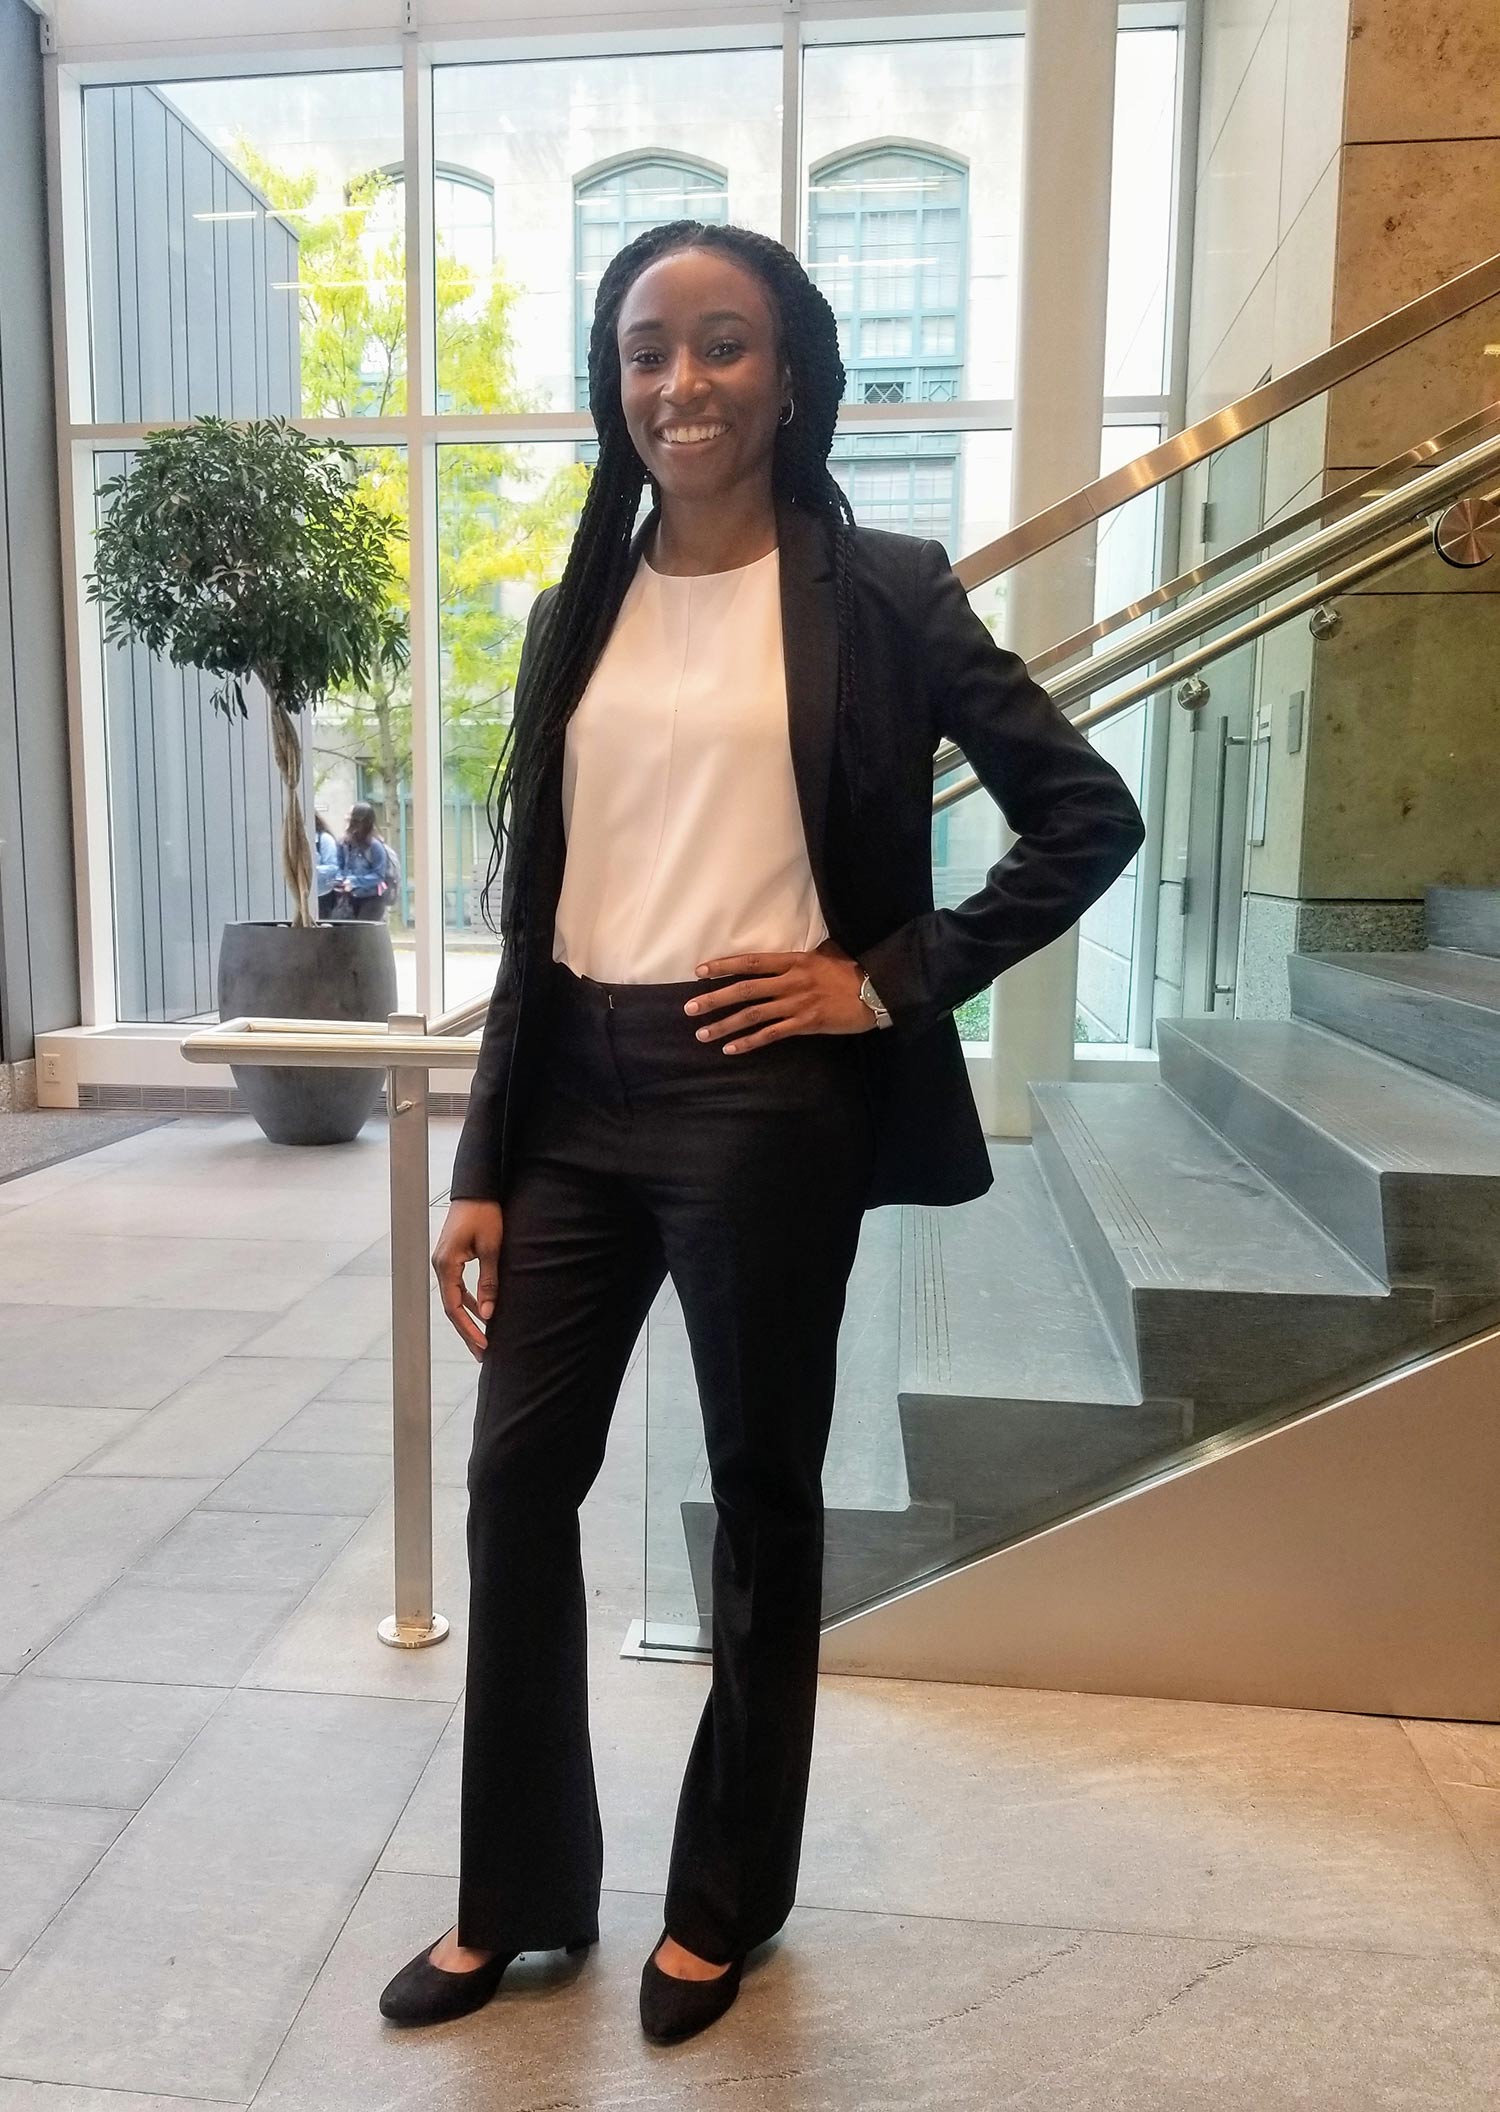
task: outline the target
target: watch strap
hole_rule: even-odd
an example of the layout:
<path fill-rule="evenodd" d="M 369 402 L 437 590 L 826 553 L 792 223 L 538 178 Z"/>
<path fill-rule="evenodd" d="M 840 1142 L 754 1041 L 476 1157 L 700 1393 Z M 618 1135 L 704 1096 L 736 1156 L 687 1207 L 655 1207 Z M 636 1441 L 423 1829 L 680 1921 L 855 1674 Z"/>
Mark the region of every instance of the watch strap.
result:
<path fill-rule="evenodd" d="M 878 1027 L 888 1028 L 892 1023 L 891 1015 L 876 991 L 868 973 L 864 973 L 859 992 L 860 998 L 875 1015 Z"/>

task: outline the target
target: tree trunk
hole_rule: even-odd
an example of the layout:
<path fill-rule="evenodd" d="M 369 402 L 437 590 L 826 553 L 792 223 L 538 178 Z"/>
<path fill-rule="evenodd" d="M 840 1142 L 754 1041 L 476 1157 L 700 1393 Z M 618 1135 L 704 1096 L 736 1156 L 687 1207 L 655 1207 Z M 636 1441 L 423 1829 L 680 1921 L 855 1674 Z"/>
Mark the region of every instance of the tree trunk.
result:
<path fill-rule="evenodd" d="M 313 873 L 313 857 L 301 803 L 302 745 L 298 726 L 292 714 L 273 696 L 271 700 L 271 719 L 275 759 L 283 780 L 284 802 L 282 838 L 283 875 L 294 902 L 293 928 L 306 928 L 311 925 L 310 896 Z"/>

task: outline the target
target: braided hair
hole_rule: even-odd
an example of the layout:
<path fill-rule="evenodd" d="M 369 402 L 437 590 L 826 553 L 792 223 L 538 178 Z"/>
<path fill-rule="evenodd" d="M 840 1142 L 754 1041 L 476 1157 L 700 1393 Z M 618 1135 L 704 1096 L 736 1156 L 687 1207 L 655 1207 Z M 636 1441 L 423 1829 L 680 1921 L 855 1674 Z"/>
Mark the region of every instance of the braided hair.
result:
<path fill-rule="evenodd" d="M 507 953 L 518 945 L 527 923 L 531 857 L 544 783 L 629 586 L 629 556 L 643 485 L 660 496 L 629 435 L 622 406 L 617 324 L 625 294 L 643 269 L 668 254 L 693 247 L 723 251 L 761 280 L 778 329 L 780 353 L 790 371 L 796 415 L 776 432 L 772 462 L 772 491 L 822 517 L 832 541 L 839 639 L 836 759 L 849 799 L 859 778 L 850 568 L 854 510 L 826 464 L 846 381 L 833 310 L 794 254 L 779 242 L 743 226 L 680 219 L 649 228 L 614 255 L 600 278 L 588 345 L 589 404 L 600 449 L 560 583 L 533 643 L 524 711 L 515 719 L 492 777 L 487 800 L 492 847 L 482 895 L 484 920 L 493 933 L 490 894 L 503 866 L 502 934 Z"/>

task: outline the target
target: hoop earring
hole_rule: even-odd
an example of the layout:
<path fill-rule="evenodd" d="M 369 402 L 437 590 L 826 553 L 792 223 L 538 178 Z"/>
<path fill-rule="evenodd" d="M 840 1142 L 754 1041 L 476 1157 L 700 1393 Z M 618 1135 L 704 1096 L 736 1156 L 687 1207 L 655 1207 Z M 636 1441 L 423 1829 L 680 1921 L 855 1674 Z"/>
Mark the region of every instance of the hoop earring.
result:
<path fill-rule="evenodd" d="M 778 425 L 783 427 L 789 424 L 794 414 L 794 406 L 795 400 L 792 396 L 785 407 L 786 415 L 778 417 Z"/>

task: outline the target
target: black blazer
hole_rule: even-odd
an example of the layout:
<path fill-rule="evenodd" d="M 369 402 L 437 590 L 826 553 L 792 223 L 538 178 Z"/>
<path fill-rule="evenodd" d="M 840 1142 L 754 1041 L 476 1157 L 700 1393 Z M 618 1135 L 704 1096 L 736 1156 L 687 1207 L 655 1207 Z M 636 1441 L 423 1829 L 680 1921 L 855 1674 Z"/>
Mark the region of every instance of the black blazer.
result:
<path fill-rule="evenodd" d="M 854 531 L 852 565 L 856 678 L 868 800 L 852 813 L 833 765 L 837 679 L 836 591 L 828 532 L 822 517 L 777 496 L 779 569 L 791 757 L 812 874 L 830 936 L 864 965 L 895 1023 L 856 1037 L 877 1122 L 877 1155 L 865 1207 L 900 1201 L 951 1205 L 982 1195 L 994 1178 L 952 1010 L 1008 968 L 1065 932 L 1128 864 L 1144 837 L 1141 815 L 1121 777 L 1029 677 L 1021 658 L 994 643 L 938 541 L 868 528 Z M 535 854 L 534 917 L 515 962 L 503 953 L 456 1158 L 451 1195 L 504 1201 L 518 1128 L 535 1082 L 564 853 L 559 756 L 545 808 L 549 824 Z M 975 894 L 953 908 L 934 909 L 931 846 L 932 757 L 943 737 L 956 742 L 1018 837 Z M 533 638 L 557 592 L 549 585 L 533 602 L 517 675 L 513 710 L 524 712 Z M 653 509 L 632 540 L 636 559 L 658 516 Z"/>

